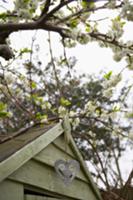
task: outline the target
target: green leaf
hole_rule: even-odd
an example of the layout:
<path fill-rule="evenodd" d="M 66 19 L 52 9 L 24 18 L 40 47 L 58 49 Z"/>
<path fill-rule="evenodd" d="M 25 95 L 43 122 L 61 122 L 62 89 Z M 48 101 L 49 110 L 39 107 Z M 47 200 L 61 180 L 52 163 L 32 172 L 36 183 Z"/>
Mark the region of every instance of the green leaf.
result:
<path fill-rule="evenodd" d="M 31 15 L 32 14 L 35 13 L 36 9 L 35 11 L 35 8 L 31 8 L 29 11 Z"/>
<path fill-rule="evenodd" d="M 129 113 L 125 116 L 128 118 L 133 119 L 133 113 L 131 113 L 133 112 Z"/>
<path fill-rule="evenodd" d="M 112 75 L 112 71 L 110 71 L 104 75 L 104 78 L 108 80 L 110 79 Z"/>
<path fill-rule="evenodd" d="M 67 106 L 71 105 L 71 102 L 63 97 L 60 99 L 60 104 L 63 106 Z"/>
<path fill-rule="evenodd" d="M 25 53 L 31 53 L 32 51 L 33 50 L 26 48 L 24 48 L 20 50 L 20 53 L 21 55 Z"/>
<path fill-rule="evenodd" d="M 4 118 L 9 117 L 9 112 L 4 111 L 0 111 L 0 118 Z"/>
<path fill-rule="evenodd" d="M 89 2 L 86 0 L 82 0 L 81 2 L 81 6 L 84 8 L 89 8 L 87 7 L 91 8 L 94 8 L 95 5 L 93 1 L 92 0 Z"/>
<path fill-rule="evenodd" d="M 34 89 L 38 86 L 37 85 L 33 80 L 31 84 L 32 89 Z"/>
<path fill-rule="evenodd" d="M 37 114 L 36 112 L 36 119 L 39 120 L 43 120 L 48 118 L 49 117 L 45 114 L 41 114 L 39 111 Z"/>
<path fill-rule="evenodd" d="M 7 107 L 7 104 L 6 104 L 2 102 L 0 102 L 0 111 L 4 111 Z"/>
<path fill-rule="evenodd" d="M 0 13 L 0 19 L 5 20 L 7 17 L 7 13 Z"/>
<path fill-rule="evenodd" d="M 87 33 L 91 32 L 92 28 L 91 28 L 90 24 L 86 24 L 86 29 L 85 27 L 86 32 L 89 32 Z"/>
<path fill-rule="evenodd" d="M 24 0 L 24 3 L 29 3 L 31 1 L 29 0 Z"/>
<path fill-rule="evenodd" d="M 113 111 L 114 112 L 119 112 L 120 111 L 120 107 L 116 106 L 114 106 Z"/>
<path fill-rule="evenodd" d="M 79 22 L 79 20 L 77 19 L 72 19 L 70 22 L 70 27 L 72 28 L 76 28 Z"/>

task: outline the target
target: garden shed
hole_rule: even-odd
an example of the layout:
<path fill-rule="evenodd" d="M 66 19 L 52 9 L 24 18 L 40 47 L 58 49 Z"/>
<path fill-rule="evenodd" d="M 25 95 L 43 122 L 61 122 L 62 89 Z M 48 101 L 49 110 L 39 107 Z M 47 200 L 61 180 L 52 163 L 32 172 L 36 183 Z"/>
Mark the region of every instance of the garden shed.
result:
<path fill-rule="evenodd" d="M 101 200 L 100 194 L 89 173 L 83 160 L 71 136 L 68 146 L 66 151 L 64 136 L 65 130 L 62 125 L 62 123 L 58 123 L 50 125 L 38 125 L 30 128 L 21 132 L 21 134 L 12 135 L 11 138 L 3 139 L 1 135 L 0 140 L 1 140 L 0 149 L 0 200 L 55 200 L 59 199 L 66 200 Z M 67 161 L 75 160 L 79 163 L 80 167 L 79 171 L 77 173 L 73 178 L 72 182 L 67 185 L 62 181 L 59 175 L 55 169 L 55 163 L 60 159 L 67 163 Z"/>

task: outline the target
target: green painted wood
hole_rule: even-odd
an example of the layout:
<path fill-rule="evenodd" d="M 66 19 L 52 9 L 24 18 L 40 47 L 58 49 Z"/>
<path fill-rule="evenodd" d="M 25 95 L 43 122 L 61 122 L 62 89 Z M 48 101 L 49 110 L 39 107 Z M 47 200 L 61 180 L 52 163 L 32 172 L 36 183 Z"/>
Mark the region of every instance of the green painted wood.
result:
<path fill-rule="evenodd" d="M 102 198 L 99 191 L 97 187 L 93 181 L 90 173 L 80 153 L 71 135 L 70 140 L 70 144 L 72 148 L 75 153 L 77 158 L 80 162 L 81 164 L 82 170 L 87 178 L 88 178 L 89 183 L 90 187 L 90 188 L 93 192 L 95 195 L 97 199 L 98 200 L 102 200 Z"/>
<path fill-rule="evenodd" d="M 10 180 L 6 180 L 0 183 L 0 200 L 24 200 L 24 196 L 23 185 L 12 181 Z"/>
<path fill-rule="evenodd" d="M 43 164 L 37 162 L 32 160 L 31 160 L 28 162 L 14 173 L 9 177 L 11 180 L 15 180 L 21 182 L 44 189 L 48 191 L 53 192 L 58 194 L 63 195 L 67 197 L 71 197 L 78 200 L 88 200 L 86 199 L 96 200 L 97 198 L 89 187 L 89 184 L 77 179 L 73 180 L 73 181 L 69 186 L 65 186 L 62 182 L 58 177 L 56 173 L 53 169 L 53 168 Z"/>
<path fill-rule="evenodd" d="M 19 150 L 15 153 L 5 160 L 1 162 L 0 163 L 0 181 L 1 181 L 7 177 L 21 166 L 29 160 L 34 156 L 37 154 L 44 148 L 48 145 L 55 139 L 60 135 L 62 134 L 63 130 L 61 123 L 58 123 L 58 124 L 49 130 L 44 134 L 42 132 L 42 135 L 37 138 L 23 147 L 23 148 Z"/>
<path fill-rule="evenodd" d="M 55 125 L 38 125 L 36 126 L 21 132 L 21 129 L 19 135 L 18 135 L 15 137 L 14 138 L 11 134 L 10 136 L 10 139 L 5 142 L 0 144 L 0 162 L 1 162 L 6 159 L 14 153 L 23 147 L 27 144 L 34 140 L 38 137 L 46 132 L 54 126 Z"/>
<path fill-rule="evenodd" d="M 51 166 L 54 166 L 55 161 L 59 159 L 65 159 L 63 160 L 71 159 L 75 159 L 74 155 L 72 156 L 69 155 L 61 150 L 51 143 L 50 145 L 49 145 L 33 158 L 41 162 L 43 162 Z"/>
<path fill-rule="evenodd" d="M 62 135 L 54 140 L 53 143 L 57 148 L 66 153 L 67 150 L 67 154 L 71 156 L 71 157 L 75 157 L 75 153 L 74 152 L 71 148 L 69 144 L 67 144 L 67 149 L 66 147 L 66 143 L 64 139 L 64 134 L 62 134 Z"/>
<path fill-rule="evenodd" d="M 70 115 L 66 114 L 63 121 L 64 135 L 65 136 L 64 139 L 67 144 L 69 144 L 70 137 L 71 133 L 71 126 L 69 122 L 69 116 Z"/>
<path fill-rule="evenodd" d="M 45 197 L 35 195 L 25 195 L 25 199 L 23 200 L 62 200 L 60 199 L 55 198 Z"/>
<path fill-rule="evenodd" d="M 66 153 L 68 152 L 63 151 L 59 148 L 53 144 L 51 142 L 51 144 L 47 146 L 47 147 L 34 157 L 34 159 L 40 162 L 44 163 L 53 167 L 54 167 L 54 164 L 56 160 L 60 159 L 70 161 L 68 160 L 74 159 L 76 160 L 77 159 L 75 155 L 73 153 L 73 156 L 69 156 L 71 155 Z M 80 170 L 77 175 L 78 178 L 83 180 L 87 182 L 88 182 L 88 180 L 82 171 L 83 170 Z M 58 145 L 60 145 L 60 140 L 56 140 L 58 141 Z M 59 136 L 62 137 L 62 136 L 63 135 Z M 68 148 L 70 148 L 69 146 Z"/>
<path fill-rule="evenodd" d="M 64 119 L 63 125 L 65 133 L 65 135 L 68 135 L 66 136 L 70 138 L 68 140 L 72 148 L 75 153 L 77 158 L 80 162 L 82 167 L 82 170 L 87 178 L 88 178 L 89 183 L 92 190 L 97 198 L 97 199 L 101 200 L 102 199 L 100 195 L 100 193 L 97 188 L 92 179 L 87 167 L 86 166 L 84 161 L 74 141 L 72 137 L 70 127 L 69 118 L 67 115 Z"/>

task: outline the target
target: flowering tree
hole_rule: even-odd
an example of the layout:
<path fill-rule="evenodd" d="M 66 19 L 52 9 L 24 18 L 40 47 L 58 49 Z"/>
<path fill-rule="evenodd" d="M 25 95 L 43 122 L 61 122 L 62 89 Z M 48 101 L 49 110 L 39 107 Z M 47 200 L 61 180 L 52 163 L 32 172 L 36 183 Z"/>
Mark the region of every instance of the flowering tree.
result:
<path fill-rule="evenodd" d="M 132 71 L 133 67 L 133 41 L 123 41 L 124 26 L 128 21 L 133 21 L 133 7 L 132 2 L 125 0 L 98 1 L 76 0 L 48 0 L 44 1 L 34 0 L 14 0 L 11 8 L 6 10 L 2 7 L 8 7 L 8 1 L 1 2 L 0 25 L 0 54 L 1 58 L 0 69 L 0 105 L 1 131 L 4 135 L 5 132 L 11 133 L 23 127 L 27 127 L 41 123 L 50 123 L 61 120 L 68 113 L 73 129 L 73 136 L 85 159 L 90 161 L 94 168 L 92 172 L 97 183 L 102 182 L 109 191 L 111 187 L 122 187 L 124 183 L 120 169 L 119 162 L 122 152 L 125 148 L 125 139 L 128 135 L 129 130 L 132 128 L 125 118 L 125 112 L 132 121 L 133 114 L 128 109 L 128 105 L 126 99 L 132 88 L 132 84 L 125 86 L 120 90 L 118 96 L 114 95 L 118 84 L 121 80 L 122 71 L 117 76 L 111 71 L 105 74 L 101 77 L 89 77 L 86 75 L 77 75 L 74 67 L 77 59 L 73 57 L 67 57 L 67 48 L 76 48 L 77 43 L 84 44 L 95 41 L 102 47 L 111 48 L 114 54 L 114 60 L 119 61 L 124 58 L 127 63 L 125 67 Z M 12 37 L 14 34 L 17 39 L 17 32 L 22 31 L 34 31 L 34 37 L 31 36 L 31 45 L 20 49 L 16 49 L 12 42 Z M 100 32 L 99 23 L 107 18 L 101 19 L 93 20 L 93 15 L 101 10 L 115 11 L 116 15 L 113 19 L 110 19 L 110 25 L 106 33 Z M 49 54 L 48 61 L 45 65 L 40 55 L 41 44 L 37 42 L 38 37 L 46 36 L 45 31 L 49 32 L 47 37 L 49 48 Z M 59 35 L 58 39 L 62 46 L 63 52 L 59 57 L 54 57 L 51 37 L 51 33 L 55 32 Z M 40 35 L 38 30 L 44 30 Z M 111 163 L 115 164 L 115 168 L 112 167 Z"/>

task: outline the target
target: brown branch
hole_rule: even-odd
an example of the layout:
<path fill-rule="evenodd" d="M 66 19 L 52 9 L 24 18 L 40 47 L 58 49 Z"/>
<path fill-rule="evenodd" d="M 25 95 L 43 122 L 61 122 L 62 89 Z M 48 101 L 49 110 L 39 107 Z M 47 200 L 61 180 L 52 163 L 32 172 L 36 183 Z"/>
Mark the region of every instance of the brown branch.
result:
<path fill-rule="evenodd" d="M 9 87 L 5 77 L 5 70 L 1 64 L 1 67 L 3 71 L 3 76 L 4 84 L 2 84 L 6 87 L 8 94 L 6 94 L 6 92 L 1 88 L 0 87 L 1 92 L 5 95 L 5 97 L 9 100 L 20 110 L 26 113 L 29 118 L 34 120 L 34 116 L 33 116 L 32 112 L 25 108 L 20 102 L 12 93 Z"/>
<path fill-rule="evenodd" d="M 93 166 L 95 169 L 97 173 L 97 175 L 106 187 L 106 184 L 107 186 L 106 182 L 102 176 L 101 169 L 97 166 L 99 165 L 94 165 L 94 164 L 90 159 L 89 161 Z M 85 135 L 83 135 L 79 134 L 76 132 L 77 133 L 73 133 L 73 137 L 76 139 L 80 139 L 79 138 L 82 140 L 87 140 L 85 141 L 89 142 L 87 141 L 91 139 L 87 137 L 89 136 Z M 93 156 L 95 156 L 95 151 L 91 152 L 93 153 Z"/>
<path fill-rule="evenodd" d="M 100 165 L 101 165 L 102 173 L 103 173 L 105 178 L 106 184 L 107 189 L 110 190 L 110 188 L 108 180 L 107 175 L 104 168 L 103 163 L 100 157 L 96 147 L 94 147 L 94 146 L 89 140 L 88 142 L 91 146 L 95 152 L 99 161 Z"/>
<path fill-rule="evenodd" d="M 89 139 L 87 135 L 76 134 L 78 138 L 81 138 L 86 140 L 93 150 L 93 153 L 94 151 L 98 159 L 99 163 L 101 167 L 101 169 L 105 179 L 105 186 L 106 186 L 108 190 L 110 190 L 110 186 L 108 180 L 108 178 L 104 168 L 103 163 L 100 157 L 96 147 L 91 143 L 90 138 Z"/>
<path fill-rule="evenodd" d="M 37 20 L 33 22 L 17 23 L 0 23 L 0 29 L 1 33 L 4 32 L 8 32 L 10 33 L 15 32 L 21 30 L 31 30 L 42 29 L 47 31 L 51 31 L 59 33 L 62 37 L 67 37 L 69 36 L 65 34 L 64 31 L 68 30 L 62 27 L 58 27 L 58 26 L 51 23 L 48 23 L 47 20 L 56 12 L 60 9 L 74 0 L 70 0 L 61 2 L 61 3 L 49 12 L 48 14 L 46 13 L 48 8 L 50 5 L 50 0 L 47 0 L 46 4 L 45 5 L 44 10 L 42 12 L 41 17 Z"/>
<path fill-rule="evenodd" d="M 131 185 L 131 181 L 133 177 L 133 171 L 132 169 L 127 180 L 124 186 L 125 187 L 129 185 Z"/>
<path fill-rule="evenodd" d="M 52 49 L 51 42 L 50 32 L 48 32 L 48 36 L 49 48 L 51 59 L 51 63 L 53 67 L 53 70 L 56 83 L 57 88 L 60 94 L 61 97 L 62 95 L 60 83 L 57 72 L 56 67 L 54 60 Z"/>
<path fill-rule="evenodd" d="M 108 3 L 107 3 L 102 6 L 97 7 L 93 8 L 84 8 L 80 10 L 75 13 L 73 13 L 67 16 L 62 19 L 60 19 L 60 20 L 56 22 L 56 24 L 60 24 L 65 22 L 73 18 L 74 17 L 79 17 L 79 19 L 81 15 L 89 12 L 93 12 L 103 9 L 107 9 L 108 7 L 107 8 Z M 120 8 L 122 6 L 122 2 L 121 4 L 115 7 L 115 9 Z"/>
<path fill-rule="evenodd" d="M 104 185 L 106 186 L 106 183 L 103 177 L 102 176 L 101 169 L 97 166 L 99 165 L 94 165 L 94 163 L 90 160 L 88 161 L 92 164 L 95 169 L 97 174 L 94 173 L 94 176 L 97 176 L 97 180 L 99 178 Z M 93 154 L 94 156 L 94 151 Z"/>
<path fill-rule="evenodd" d="M 104 6 L 99 6 L 101 7 L 93 8 L 88 8 L 84 9 L 84 8 L 80 10 L 75 13 L 73 13 L 67 16 L 62 19 L 60 19 L 60 20 L 56 22 L 56 24 L 60 24 L 65 22 L 73 18 L 78 17 L 80 18 L 81 15 L 89 12 L 93 12 L 98 10 L 101 9 L 105 9 L 108 7 Z"/>
<path fill-rule="evenodd" d="M 1 32 L 6 31 L 4 32 L 9 31 L 10 31 L 10 33 L 21 30 L 31 30 L 42 29 L 47 31 L 51 31 L 59 33 L 60 35 L 66 37 L 67 35 L 63 32 L 67 30 L 67 29 L 60 27 L 52 25 L 54 24 L 49 23 L 41 24 L 37 21 L 36 22 L 18 23 L 9 23 L 1 24 L 0 22 L 0 28 Z"/>
<path fill-rule="evenodd" d="M 100 41 L 115 45 L 122 49 L 123 48 L 130 48 L 128 49 L 133 50 L 133 45 L 129 46 L 129 47 L 125 44 L 121 45 L 123 44 L 120 44 L 114 37 L 113 39 L 109 36 L 105 34 L 93 32 L 89 33 L 89 34 L 91 37 L 97 39 L 95 40 L 100 40 Z"/>
<path fill-rule="evenodd" d="M 32 67 L 33 63 L 32 65 L 33 61 L 32 63 L 33 55 L 33 50 L 35 39 L 35 37 L 37 33 L 37 31 L 35 31 L 34 36 L 33 34 L 31 45 L 31 49 L 30 58 L 28 71 L 29 79 L 30 94 L 32 108 L 34 113 L 35 111 L 35 103 L 33 97 L 33 89 L 32 84 L 33 80 L 32 75 Z"/>
<path fill-rule="evenodd" d="M 76 0 L 66 0 L 68 1 L 63 1 L 58 5 L 54 8 L 47 14 L 42 15 L 42 16 L 38 21 L 39 24 L 41 24 L 45 22 L 52 16 L 53 16 L 54 12 L 55 13 L 65 6 L 74 1 Z"/>
<path fill-rule="evenodd" d="M 70 34 L 69 32 L 68 34 L 69 29 L 62 27 L 56 25 L 66 21 L 72 17 L 79 17 L 84 13 L 94 11 L 96 11 L 100 9 L 104 9 L 107 8 L 107 3 L 103 6 L 91 9 L 90 8 L 84 9 L 82 9 L 75 13 L 71 15 L 67 16 L 63 19 L 60 19 L 57 23 L 53 24 L 49 19 L 58 11 L 65 6 L 74 1 L 75 0 L 70 0 L 62 1 L 55 7 L 49 12 L 48 11 L 50 4 L 51 0 L 47 0 L 44 5 L 44 8 L 40 16 L 37 20 L 32 22 L 18 23 L 0 23 L 0 28 L 1 32 L 0 35 L 4 32 L 8 32 L 8 35 L 13 32 L 21 30 L 29 30 L 42 29 L 47 31 L 51 31 L 59 33 L 62 37 L 71 37 Z M 101 41 L 116 45 L 117 46 L 118 46 L 121 48 L 127 48 L 127 46 L 125 44 L 124 46 L 119 44 L 119 42 L 113 39 L 108 36 L 98 33 L 91 32 L 93 33 L 89 33 L 89 34 L 91 37 Z M 122 6 L 122 3 L 118 5 L 115 7 L 118 8 Z M 49 23 L 48 21 L 49 20 Z M 132 48 L 131 49 L 132 51 Z"/>
<path fill-rule="evenodd" d="M 67 55 L 65 45 L 64 38 L 62 39 L 63 51 L 64 57 L 66 64 L 66 65 L 68 69 L 68 73 L 67 73 L 70 78 L 72 77 L 71 72 L 71 67 L 67 58 Z"/>
<path fill-rule="evenodd" d="M 118 172 L 120 184 L 120 187 L 124 186 L 123 185 L 123 181 L 120 168 L 118 159 L 120 158 L 118 157 L 117 157 L 114 149 L 113 148 L 113 153 L 116 166 Z"/>
<path fill-rule="evenodd" d="M 44 7 L 40 16 L 40 18 L 46 14 L 49 10 L 50 4 L 51 4 L 51 0 L 46 0 L 45 4 L 44 2 Z"/>
<path fill-rule="evenodd" d="M 130 199 L 130 198 L 128 198 L 129 193 L 129 189 L 131 185 L 131 183 L 133 176 L 133 169 L 132 169 L 127 180 L 125 184 L 120 191 L 120 197 L 126 197 L 123 199 L 127 199 L 125 200 Z M 131 199 L 132 199 L 133 198 L 131 198 Z"/>

